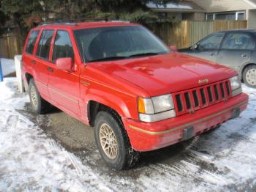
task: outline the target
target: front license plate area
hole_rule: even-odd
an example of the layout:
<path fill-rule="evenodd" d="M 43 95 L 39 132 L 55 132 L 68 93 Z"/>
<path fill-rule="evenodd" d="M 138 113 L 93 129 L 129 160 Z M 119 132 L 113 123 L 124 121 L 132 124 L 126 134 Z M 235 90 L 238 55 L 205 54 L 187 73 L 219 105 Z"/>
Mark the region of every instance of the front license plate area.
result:
<path fill-rule="evenodd" d="M 189 128 L 185 128 L 183 131 L 183 136 L 182 140 L 186 140 L 191 139 L 194 135 L 194 128 L 192 127 L 187 127 Z"/>

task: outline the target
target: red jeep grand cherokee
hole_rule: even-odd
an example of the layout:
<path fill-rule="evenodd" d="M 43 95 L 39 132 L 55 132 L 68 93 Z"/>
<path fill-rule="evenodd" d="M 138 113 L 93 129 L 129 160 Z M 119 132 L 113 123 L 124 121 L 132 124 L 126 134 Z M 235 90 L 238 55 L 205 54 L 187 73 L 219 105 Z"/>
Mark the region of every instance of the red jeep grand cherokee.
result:
<path fill-rule="evenodd" d="M 84 23 L 49 24 L 40 26 L 31 30 L 26 41 L 23 53 L 23 76 L 30 98 L 33 110 L 38 113 L 46 113 L 51 104 L 94 128 L 96 142 L 102 157 L 111 168 L 122 169 L 131 167 L 138 158 L 139 152 L 150 151 L 165 147 L 191 138 L 213 128 L 230 119 L 236 117 L 246 108 L 248 101 L 248 96 L 242 92 L 240 81 L 236 72 L 226 67 L 210 63 L 204 60 L 170 51 L 157 37 L 140 25 L 123 22 L 90 22 Z"/>

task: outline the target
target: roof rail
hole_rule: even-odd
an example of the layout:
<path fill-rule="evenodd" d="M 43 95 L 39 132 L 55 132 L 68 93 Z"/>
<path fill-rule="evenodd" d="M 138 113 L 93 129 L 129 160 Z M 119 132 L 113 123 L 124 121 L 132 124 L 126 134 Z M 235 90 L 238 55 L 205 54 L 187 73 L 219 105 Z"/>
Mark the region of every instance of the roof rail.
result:
<path fill-rule="evenodd" d="M 76 25 L 80 22 L 123 22 L 130 23 L 130 21 L 126 20 L 114 20 L 104 19 L 106 20 L 102 19 L 91 19 L 85 18 L 87 19 L 73 20 L 59 20 L 55 21 L 43 22 L 39 23 L 38 26 L 51 25 L 56 25 L 60 24 L 65 25 L 75 26 Z"/>
<path fill-rule="evenodd" d="M 38 25 L 40 26 L 49 25 L 56 25 L 60 24 L 67 25 L 77 25 L 77 23 L 73 21 L 51 21 L 53 22 L 49 21 L 51 22 L 42 22 Z"/>
<path fill-rule="evenodd" d="M 130 21 L 128 20 L 108 20 L 108 22 L 121 22 L 130 23 Z"/>

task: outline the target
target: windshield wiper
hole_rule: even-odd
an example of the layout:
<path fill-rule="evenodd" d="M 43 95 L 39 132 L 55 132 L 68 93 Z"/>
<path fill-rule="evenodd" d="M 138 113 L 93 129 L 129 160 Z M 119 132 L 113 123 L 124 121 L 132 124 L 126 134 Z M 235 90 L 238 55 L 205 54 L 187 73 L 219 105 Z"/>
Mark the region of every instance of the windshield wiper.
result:
<path fill-rule="evenodd" d="M 115 56 L 103 58 L 95 59 L 96 60 L 91 60 L 88 62 L 106 61 L 115 60 L 124 59 L 136 57 L 150 56 L 157 55 L 165 53 L 166 52 L 150 52 L 146 53 L 143 53 L 135 54 L 127 56 Z"/>
<path fill-rule="evenodd" d="M 165 52 L 149 52 L 147 53 L 143 53 L 135 54 L 128 56 L 129 58 L 132 57 L 137 57 L 150 56 L 158 55 L 163 53 Z"/>
<path fill-rule="evenodd" d="M 88 61 L 91 62 L 102 61 L 106 61 L 115 60 L 124 59 L 128 57 L 124 56 L 114 56 L 112 57 L 101 58 L 97 59 Z"/>

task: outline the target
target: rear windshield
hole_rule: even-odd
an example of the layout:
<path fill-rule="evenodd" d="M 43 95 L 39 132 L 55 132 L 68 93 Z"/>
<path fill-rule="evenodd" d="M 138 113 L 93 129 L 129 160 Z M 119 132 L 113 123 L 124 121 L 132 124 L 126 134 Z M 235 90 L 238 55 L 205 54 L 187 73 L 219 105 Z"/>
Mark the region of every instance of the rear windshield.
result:
<path fill-rule="evenodd" d="M 120 26 L 118 27 L 106 27 L 102 28 L 86 29 L 78 30 L 74 31 L 75 37 L 79 48 L 80 54 L 85 62 L 100 61 L 130 58 L 138 56 L 147 56 L 159 54 L 164 54 L 169 52 L 169 50 L 159 39 L 146 29 L 140 26 Z"/>

